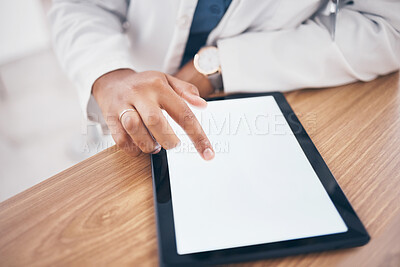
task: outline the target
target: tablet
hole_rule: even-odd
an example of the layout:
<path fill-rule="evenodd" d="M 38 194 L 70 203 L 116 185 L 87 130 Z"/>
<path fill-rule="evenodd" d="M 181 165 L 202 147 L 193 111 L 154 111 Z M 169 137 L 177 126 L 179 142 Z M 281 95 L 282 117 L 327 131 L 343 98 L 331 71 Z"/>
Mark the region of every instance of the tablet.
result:
<path fill-rule="evenodd" d="M 177 147 L 152 156 L 152 168 L 158 233 L 160 266 L 187 266 L 217 264 L 245 261 L 363 245 L 369 241 L 368 234 L 303 127 L 281 93 L 266 93 L 264 94 L 242 94 L 210 99 L 206 109 L 192 109 L 212 144 L 216 154 L 212 161 L 204 161 L 198 154 L 190 140 L 177 123 L 167 116 L 168 120 L 182 143 Z"/>

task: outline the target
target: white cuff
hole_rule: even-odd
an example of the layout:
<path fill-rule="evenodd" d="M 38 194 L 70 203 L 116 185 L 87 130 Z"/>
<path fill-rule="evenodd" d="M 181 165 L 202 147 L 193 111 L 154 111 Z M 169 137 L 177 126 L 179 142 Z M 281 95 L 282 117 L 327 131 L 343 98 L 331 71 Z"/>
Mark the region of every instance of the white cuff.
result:
<path fill-rule="evenodd" d="M 133 65 L 130 61 L 125 58 L 114 58 L 111 60 L 104 60 L 105 63 L 94 68 L 88 71 L 85 71 L 79 75 L 81 79 L 80 80 L 77 85 L 80 92 L 80 102 L 84 116 L 84 117 L 89 119 L 90 121 L 99 122 L 104 126 L 105 122 L 100 109 L 96 101 L 92 95 L 92 87 L 95 81 L 100 77 L 105 74 L 118 69 L 134 69 Z"/>

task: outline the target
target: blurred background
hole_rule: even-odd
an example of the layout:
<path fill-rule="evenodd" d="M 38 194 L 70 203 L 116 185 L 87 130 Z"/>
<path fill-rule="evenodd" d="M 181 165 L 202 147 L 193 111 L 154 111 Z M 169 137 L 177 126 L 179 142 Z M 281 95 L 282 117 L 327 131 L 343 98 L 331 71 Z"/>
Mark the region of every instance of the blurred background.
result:
<path fill-rule="evenodd" d="M 113 144 L 109 137 L 104 137 L 99 134 L 99 128 L 95 125 L 87 127 L 81 113 L 77 94 L 73 85 L 62 71 L 52 50 L 50 32 L 47 17 L 47 13 L 51 6 L 51 0 L 2 0 L 0 4 L 0 160 L 0 202 L 40 182 Z"/>

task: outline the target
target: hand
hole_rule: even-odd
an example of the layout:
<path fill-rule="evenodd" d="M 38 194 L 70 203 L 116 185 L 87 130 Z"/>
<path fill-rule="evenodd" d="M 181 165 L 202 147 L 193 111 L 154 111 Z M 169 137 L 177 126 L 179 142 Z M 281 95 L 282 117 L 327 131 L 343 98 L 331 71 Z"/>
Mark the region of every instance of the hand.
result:
<path fill-rule="evenodd" d="M 162 108 L 185 130 L 203 159 L 208 160 L 214 158 L 214 152 L 210 143 L 200 124 L 184 100 L 195 106 L 204 107 L 208 104 L 199 95 L 197 88 L 193 85 L 166 74 L 155 71 L 149 71 L 138 73 L 128 69 L 120 69 L 106 74 L 97 79 L 93 86 L 92 93 L 100 107 L 107 124 L 116 143 L 119 147 L 132 156 L 136 156 L 142 152 L 149 153 L 157 153 L 161 150 L 161 146 L 167 150 L 176 147 L 180 142 L 162 112 Z M 119 114 L 126 109 L 135 109 L 125 113 L 119 122 Z"/>
<path fill-rule="evenodd" d="M 193 61 L 194 60 L 191 60 L 182 67 L 174 76 L 179 79 L 185 81 L 194 85 L 198 88 L 200 96 L 202 97 L 206 97 L 214 92 L 214 89 L 211 84 L 207 77 L 197 71 L 194 66 Z"/>

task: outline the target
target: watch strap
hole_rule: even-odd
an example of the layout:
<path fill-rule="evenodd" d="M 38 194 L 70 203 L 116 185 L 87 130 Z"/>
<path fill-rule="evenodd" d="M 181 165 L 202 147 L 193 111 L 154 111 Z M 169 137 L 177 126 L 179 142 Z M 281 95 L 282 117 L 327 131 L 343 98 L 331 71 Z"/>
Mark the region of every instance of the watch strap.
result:
<path fill-rule="evenodd" d="M 209 75 L 207 77 L 215 91 L 215 92 L 219 92 L 223 91 L 223 83 L 222 76 L 220 71 L 217 72 Z"/>

